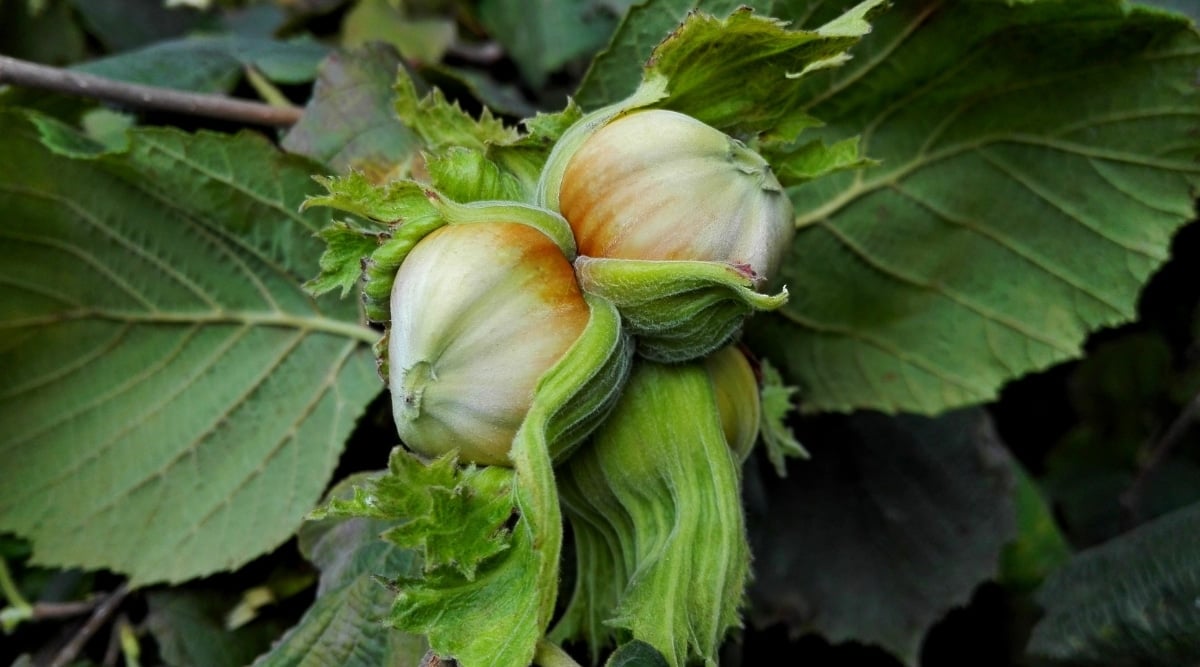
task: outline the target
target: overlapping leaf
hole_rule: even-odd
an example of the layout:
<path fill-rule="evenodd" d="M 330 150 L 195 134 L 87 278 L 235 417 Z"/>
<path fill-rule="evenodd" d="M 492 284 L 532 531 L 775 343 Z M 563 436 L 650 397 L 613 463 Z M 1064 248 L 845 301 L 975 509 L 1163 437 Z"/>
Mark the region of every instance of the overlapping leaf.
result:
<path fill-rule="evenodd" d="M 380 576 L 412 576 L 420 572 L 420 560 L 414 551 L 399 548 L 378 537 L 395 522 L 364 518 L 334 519 L 306 522 L 298 533 L 301 552 L 322 572 L 316 600 L 297 625 L 255 663 L 255 667 L 376 667 L 380 665 L 414 666 L 418 664 L 427 647 L 422 638 L 395 630 L 383 624 L 396 594 L 379 581 Z M 331 495 L 347 498 L 355 478 L 343 482 Z"/>
<path fill-rule="evenodd" d="M 1077 555 L 1049 578 L 1037 597 L 1047 614 L 1034 629 L 1028 651 L 1038 658 L 1074 665 L 1140 665 L 1169 666 L 1195 664 L 1200 658 L 1200 569 L 1200 504 L 1194 504 L 1162 517 L 1130 533 Z"/>
<path fill-rule="evenodd" d="M 812 133 L 830 143 L 862 134 L 862 151 L 881 164 L 855 173 L 834 174 L 790 189 L 801 228 L 783 275 L 793 296 L 778 317 L 756 318 L 754 339 L 771 358 L 782 363 L 809 410 L 845 410 L 862 407 L 930 413 L 991 398 L 1006 380 L 1077 355 L 1088 332 L 1132 318 L 1140 286 L 1165 259 L 1173 231 L 1193 217 L 1193 196 L 1200 183 L 1200 93 L 1194 84 L 1200 63 L 1200 38 L 1185 19 L 1128 7 L 1118 0 L 1014 4 L 965 0 L 909 0 L 884 13 L 847 66 L 803 78 L 809 112 L 828 124 Z"/>
<path fill-rule="evenodd" d="M 983 410 L 971 409 L 932 419 L 910 416 L 891 418 L 875 413 L 826 418 L 816 432 L 804 435 L 813 460 L 791 466 L 788 480 L 762 475 L 762 501 L 749 507 L 749 526 L 755 561 L 755 578 L 751 588 L 752 616 L 759 624 L 782 622 L 793 632 L 818 631 L 832 642 L 855 641 L 880 645 L 909 665 L 916 665 L 923 636 L 948 611 L 967 602 L 976 586 L 997 573 L 1002 551 L 1014 532 L 1010 461 Z"/>
<path fill-rule="evenodd" d="M 0 439 L 0 528 L 32 538 L 38 563 L 111 569 L 129 574 L 133 584 L 184 579 L 237 566 L 285 541 L 319 497 L 357 414 L 380 389 L 368 346 L 378 335 L 361 325 L 354 301 L 313 301 L 299 286 L 315 267 L 322 245 L 313 235 L 329 218 L 319 212 L 295 213 L 304 196 L 313 191 L 311 162 L 283 156 L 259 138 L 149 130 L 133 133 L 127 153 L 94 153 L 42 120 L 52 153 L 28 119 L 12 113 L 0 116 L 0 278 L 7 294 L 0 307 L 0 407 L 5 427 Z"/>
<path fill-rule="evenodd" d="M 410 163 L 418 148 L 416 136 L 396 118 L 392 105 L 392 89 L 401 60 L 395 51 L 385 45 L 375 44 L 356 52 L 331 54 L 321 65 L 312 97 L 300 121 L 289 130 L 282 143 L 284 149 L 320 160 L 342 174 L 352 169 L 363 172 L 374 182 L 380 183 L 408 175 Z"/>

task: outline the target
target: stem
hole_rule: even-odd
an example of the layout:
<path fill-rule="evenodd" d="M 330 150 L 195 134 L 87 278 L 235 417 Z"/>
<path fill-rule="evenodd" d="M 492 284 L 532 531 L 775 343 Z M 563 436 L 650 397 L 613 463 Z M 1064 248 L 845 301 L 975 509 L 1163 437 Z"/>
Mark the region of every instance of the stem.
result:
<path fill-rule="evenodd" d="M 65 667 L 72 662 L 87 642 L 117 610 L 129 592 L 128 583 L 124 583 L 97 605 L 92 615 L 75 635 L 59 652 L 48 667 Z"/>
<path fill-rule="evenodd" d="M 241 100 L 219 95 L 195 93 L 122 82 L 93 75 L 28 62 L 0 55 L 0 84 L 11 84 L 47 90 L 65 94 L 92 98 L 132 107 L 174 112 L 250 124 L 285 127 L 295 124 L 301 116 L 301 110 L 291 107 L 283 108 Z"/>
<path fill-rule="evenodd" d="M 543 638 L 538 641 L 533 661 L 536 666 L 543 667 L 580 667 L 582 666 L 557 645 Z"/>
<path fill-rule="evenodd" d="M 32 612 L 32 606 L 29 602 L 20 592 L 12 578 L 5 559 L 0 558 L 0 591 L 9 602 L 11 607 L 15 607 L 28 612 Z"/>
<path fill-rule="evenodd" d="M 1140 468 L 1132 484 L 1119 498 L 1126 515 L 1127 522 L 1131 528 L 1141 522 L 1141 507 L 1146 486 L 1155 473 L 1167 459 L 1172 450 L 1183 440 L 1189 429 L 1200 417 L 1200 392 L 1193 397 L 1154 445 L 1148 457 Z"/>

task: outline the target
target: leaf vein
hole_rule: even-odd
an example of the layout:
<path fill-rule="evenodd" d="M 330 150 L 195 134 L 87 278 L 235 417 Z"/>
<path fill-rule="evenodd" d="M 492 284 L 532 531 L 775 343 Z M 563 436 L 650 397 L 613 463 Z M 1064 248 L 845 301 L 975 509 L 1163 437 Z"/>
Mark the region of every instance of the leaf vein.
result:
<path fill-rule="evenodd" d="M 1057 340 L 1029 328 L 1023 323 L 976 303 L 967 296 L 957 293 L 944 284 L 921 279 L 907 274 L 895 267 L 887 265 L 884 261 L 859 245 L 857 241 L 828 221 L 821 221 L 820 225 L 846 247 L 880 273 L 917 287 L 927 290 L 961 306 L 985 319 L 996 323 L 1030 339 L 1038 341 L 1061 352 L 1072 353 L 1072 349 Z"/>

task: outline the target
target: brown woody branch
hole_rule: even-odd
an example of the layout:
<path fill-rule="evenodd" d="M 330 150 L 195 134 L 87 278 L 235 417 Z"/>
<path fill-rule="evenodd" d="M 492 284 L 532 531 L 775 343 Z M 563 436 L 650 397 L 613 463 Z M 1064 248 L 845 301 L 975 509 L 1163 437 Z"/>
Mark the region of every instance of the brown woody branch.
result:
<path fill-rule="evenodd" d="M 219 95 L 186 92 L 171 89 L 127 83 L 93 75 L 33 63 L 0 55 L 0 83 L 31 87 L 71 95 L 91 98 L 136 108 L 172 112 L 257 125 L 285 127 L 295 124 L 300 118 L 301 110 L 293 107 L 280 107 L 241 100 Z"/>

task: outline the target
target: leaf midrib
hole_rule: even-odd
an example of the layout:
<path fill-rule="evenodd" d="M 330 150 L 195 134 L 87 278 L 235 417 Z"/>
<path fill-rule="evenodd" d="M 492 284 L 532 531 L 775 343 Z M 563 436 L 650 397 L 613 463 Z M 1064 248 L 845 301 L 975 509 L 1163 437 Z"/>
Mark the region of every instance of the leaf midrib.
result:
<path fill-rule="evenodd" d="M 340 336 L 370 344 L 376 343 L 381 335 L 366 325 L 324 317 L 299 316 L 280 311 L 214 310 L 210 311 L 186 311 L 170 312 L 157 310 L 143 311 L 91 308 L 81 308 L 25 318 L 0 320 L 0 330 L 47 326 L 81 320 L 105 320 L 122 323 L 146 325 L 206 325 L 231 324 L 252 327 L 258 326 L 296 329 L 304 334 L 315 333 L 325 333 Z"/>

